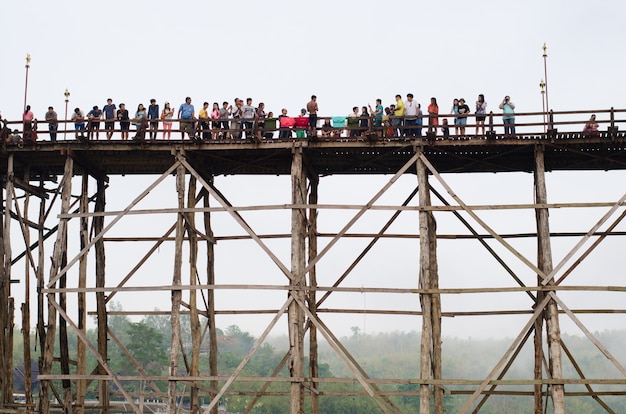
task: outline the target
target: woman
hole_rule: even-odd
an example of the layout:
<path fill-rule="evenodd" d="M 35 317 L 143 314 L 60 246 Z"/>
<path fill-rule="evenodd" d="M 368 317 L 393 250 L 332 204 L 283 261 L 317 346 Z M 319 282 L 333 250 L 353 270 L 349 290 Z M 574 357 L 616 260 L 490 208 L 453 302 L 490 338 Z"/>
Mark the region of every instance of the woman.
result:
<path fill-rule="evenodd" d="M 436 134 L 438 123 L 439 125 L 438 112 L 438 105 L 435 97 L 431 97 L 431 102 L 427 108 L 429 116 L 429 133 L 435 132 L 434 133 Z"/>
<path fill-rule="evenodd" d="M 117 118 L 120 123 L 121 134 L 122 140 L 128 140 L 129 134 L 130 119 L 128 110 L 125 107 L 125 103 L 120 103 L 120 107 L 117 111 Z"/>
<path fill-rule="evenodd" d="M 461 136 L 465 136 L 465 129 L 466 127 L 468 114 L 470 113 L 470 109 L 463 98 L 459 99 L 458 111 L 459 117 L 458 116 L 460 134 Z"/>
<path fill-rule="evenodd" d="M 487 104 L 485 101 L 483 94 L 479 94 L 476 103 L 476 133 L 477 137 L 479 134 L 478 132 L 480 127 L 482 130 L 482 136 L 486 135 L 485 134 L 485 124 L 486 110 Z"/>
<path fill-rule="evenodd" d="M 145 108 L 143 104 L 139 104 L 137 110 L 135 114 L 135 119 L 134 119 L 137 132 L 134 138 L 137 139 L 145 139 L 146 117 L 146 112 Z"/>
<path fill-rule="evenodd" d="M 502 118 L 504 126 L 504 131 L 505 135 L 516 135 L 515 124 L 515 105 L 511 101 L 509 96 L 507 94 L 499 106 L 499 109 L 503 110 L 503 114 Z"/>
<path fill-rule="evenodd" d="M 257 138 L 261 140 L 263 132 L 265 126 L 265 122 L 266 114 L 264 110 L 264 103 L 260 102 L 258 107 L 255 110 L 256 125 L 255 130 Z"/>
<path fill-rule="evenodd" d="M 34 114 L 31 110 L 31 106 L 27 105 L 24 111 L 23 116 L 23 135 L 25 139 L 30 138 L 30 134 L 32 129 L 32 122 L 34 118 Z"/>
<path fill-rule="evenodd" d="M 593 114 L 585 125 L 582 133 L 583 137 L 599 137 L 600 133 L 598 129 L 599 125 L 596 121 L 596 116 L 597 115 Z"/>
<path fill-rule="evenodd" d="M 214 140 L 218 139 L 219 135 L 220 125 L 220 110 L 218 102 L 214 102 L 213 105 L 211 112 L 210 117 L 212 121 L 212 137 Z"/>
<path fill-rule="evenodd" d="M 171 137 L 172 121 L 171 121 L 174 115 L 174 110 L 170 106 L 170 102 L 165 102 L 163 110 L 161 114 L 161 118 L 163 121 L 163 139 L 170 139 Z"/>
<path fill-rule="evenodd" d="M 361 133 L 365 133 L 368 131 L 369 127 L 370 115 L 366 106 L 363 106 L 362 109 L 360 116 L 360 125 Z"/>

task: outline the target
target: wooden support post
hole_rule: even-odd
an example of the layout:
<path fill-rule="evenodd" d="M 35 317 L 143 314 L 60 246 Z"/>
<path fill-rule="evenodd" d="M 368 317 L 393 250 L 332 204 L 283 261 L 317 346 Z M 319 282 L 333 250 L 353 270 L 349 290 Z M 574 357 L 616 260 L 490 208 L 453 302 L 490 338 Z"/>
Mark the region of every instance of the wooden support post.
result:
<path fill-rule="evenodd" d="M 63 316 L 59 315 L 59 346 L 61 375 L 70 375 L 69 341 L 67 327 L 67 321 Z M 62 402 L 64 413 L 72 413 L 72 385 L 69 379 L 62 379 L 63 397 Z M 59 279 L 59 308 L 65 313 L 67 313 L 67 294 L 64 290 L 67 286 L 67 273 L 64 273 Z M 61 268 L 65 267 L 67 263 L 67 230 L 66 228 L 63 250 L 61 257 Z"/>
<path fill-rule="evenodd" d="M 195 377 L 199 376 L 200 347 L 202 338 L 202 327 L 200 322 L 197 304 L 197 290 L 192 288 L 189 291 L 190 324 L 192 348 L 191 353 L 191 364 L 189 372 L 190 376 Z M 198 238 L 195 229 L 195 213 L 190 212 L 186 214 L 187 230 L 189 241 L 190 267 L 190 276 L 189 285 L 193 287 L 199 283 L 197 278 L 198 244 Z M 197 382 L 191 386 L 190 393 L 190 410 L 192 414 L 197 414 L 200 412 Z M 187 207 L 194 208 L 196 204 L 196 181 L 195 177 L 191 176 L 189 182 L 187 197 Z"/>
<path fill-rule="evenodd" d="M 207 292 L 207 309 L 208 319 L 209 345 L 209 375 L 213 377 L 218 376 L 217 359 L 217 332 L 215 316 L 215 290 L 210 288 Z M 204 220 L 205 234 L 207 237 L 207 284 L 211 285 L 215 285 L 215 258 L 213 236 L 210 211 L 204 211 Z M 210 387 L 211 390 L 209 394 L 211 402 L 215 398 L 218 387 L 218 382 L 215 380 L 210 380 Z M 205 208 L 210 207 L 210 200 L 208 191 L 203 191 L 203 204 Z M 211 410 L 210 414 L 218 414 L 218 407 L 216 404 Z"/>
<path fill-rule="evenodd" d="M 86 295 L 84 291 L 77 294 L 78 318 L 78 329 L 86 336 L 86 319 L 87 315 L 86 302 Z M 89 212 L 88 182 L 89 178 L 87 173 L 83 172 L 82 179 L 79 211 L 84 214 Z M 76 381 L 76 413 L 80 414 L 84 413 L 84 405 L 86 389 L 86 380 L 80 379 Z M 77 344 L 77 375 L 86 375 L 86 345 L 78 339 Z M 88 221 L 88 216 L 81 216 L 79 220 L 79 237 L 81 250 L 87 245 L 89 236 Z M 87 261 L 88 255 L 82 255 L 79 262 L 78 288 L 86 288 L 87 272 Z"/>
<path fill-rule="evenodd" d="M 295 301 L 291 301 L 288 310 L 288 316 L 290 347 L 291 356 L 289 364 L 290 376 L 296 380 L 291 382 L 291 393 L 290 414 L 304 414 L 304 388 L 301 380 L 304 375 L 304 313 Z M 305 248 L 306 230 L 306 209 L 299 208 L 292 210 L 291 262 L 291 272 L 294 278 L 290 280 L 290 286 L 298 288 L 289 291 L 290 295 L 299 299 L 300 303 L 304 303 L 304 292 L 301 288 L 305 285 L 306 252 Z M 306 178 L 303 167 L 303 156 L 301 148 L 296 148 L 293 153 L 291 169 L 292 187 L 292 204 L 301 205 L 306 204 Z"/>
<path fill-rule="evenodd" d="M 99 290 L 96 294 L 97 334 L 97 347 L 99 355 L 107 362 L 108 356 L 108 338 L 107 334 L 108 324 L 108 319 L 106 307 L 107 300 L 105 292 Z M 95 265 L 96 287 L 104 287 L 106 283 L 105 270 L 105 250 L 104 241 L 101 237 L 94 245 L 95 253 Z M 105 211 L 106 199 L 106 184 L 104 180 L 99 179 L 97 182 L 97 190 L 94 208 L 94 212 L 101 213 Z M 98 394 L 100 403 L 102 407 L 101 413 L 105 414 L 109 412 L 109 391 L 108 382 L 104 380 L 100 380 L 98 384 Z M 104 228 L 104 216 L 100 215 L 96 215 L 93 219 L 93 228 L 95 234 L 100 234 Z M 98 375 L 106 375 L 106 369 L 102 364 L 98 364 Z"/>
<path fill-rule="evenodd" d="M 56 302 L 54 297 L 54 293 L 47 293 L 48 313 L 44 347 L 42 349 L 42 359 L 40 373 L 46 375 L 50 375 L 52 371 L 52 364 L 54 355 L 56 332 L 56 322 L 57 310 L 54 305 Z M 57 280 L 57 274 L 64 266 L 63 262 L 67 259 L 67 223 L 69 219 L 60 219 L 52 258 L 52 262 L 50 270 L 50 280 Z M 70 157 L 66 157 L 65 163 L 64 174 L 62 181 L 61 200 L 62 198 L 61 210 L 61 214 L 67 214 L 69 211 L 71 195 L 71 184 L 73 172 L 73 161 Z M 40 413 L 45 414 L 50 413 L 50 389 L 51 385 L 49 380 L 45 380 L 41 382 L 40 408 Z M 49 287 L 54 289 L 57 282 L 53 282 Z"/>
<path fill-rule="evenodd" d="M 184 233 L 184 213 L 179 212 L 176 225 L 175 248 L 175 254 L 172 284 L 171 307 L 171 323 L 172 331 L 170 357 L 169 376 L 178 376 L 178 362 L 180 350 L 181 337 L 180 320 L 180 308 L 182 300 L 182 291 L 177 287 L 181 286 L 182 270 L 182 252 Z M 185 207 L 185 169 L 180 163 L 177 168 L 176 181 L 176 188 L 178 199 L 178 206 L 182 211 Z M 170 379 L 168 387 L 168 393 L 167 414 L 175 414 L 177 411 L 177 381 Z"/>
<path fill-rule="evenodd" d="M 547 304 L 545 313 L 548 345 L 550 374 L 552 379 L 562 379 L 562 369 L 560 340 L 560 331 L 557 304 L 552 298 Z M 553 271 L 550 237 L 548 211 L 545 207 L 536 209 L 538 244 L 538 268 L 547 275 Z M 537 204 L 547 204 L 547 193 L 545 179 L 544 147 L 538 144 L 535 148 L 535 195 Z M 565 414 L 564 399 L 564 384 L 554 384 L 551 389 L 551 393 L 555 414 Z M 555 285 L 553 277 L 548 284 Z"/>
<path fill-rule="evenodd" d="M 311 378 L 315 378 L 319 376 L 318 358 L 318 351 L 317 328 L 313 323 L 309 327 L 309 339 L 310 343 L 309 350 L 309 374 Z M 317 208 L 310 207 L 308 217 L 308 255 L 309 261 L 317 256 Z M 317 285 L 316 274 L 316 267 L 314 266 L 309 269 L 309 285 L 312 289 L 308 292 L 308 303 L 310 311 L 313 315 L 317 316 L 317 310 L 316 289 Z M 311 414 L 319 414 L 319 395 L 317 391 L 318 386 L 317 382 L 311 381 L 310 387 L 313 392 L 310 393 L 311 399 Z M 310 177 L 310 182 L 309 205 L 316 205 L 318 202 L 318 195 L 319 179 L 316 177 Z"/>
<path fill-rule="evenodd" d="M 32 394 L 32 388 L 31 351 L 30 328 L 30 304 L 31 282 L 31 264 L 29 260 L 25 260 L 24 279 L 24 301 L 21 306 L 22 322 L 21 333 L 22 331 L 24 359 L 23 361 L 24 385 L 24 391 L 26 403 L 32 403 L 33 399 Z M 28 222 L 30 197 L 30 191 L 25 191 L 23 214 L 23 218 L 24 222 Z M 25 248 L 30 249 L 30 235 L 31 229 L 28 228 L 23 232 L 24 236 Z M 30 179 L 30 168 L 27 166 L 24 176 L 25 183 L 29 183 Z M 29 257 L 28 253 L 25 257 Z"/>
<path fill-rule="evenodd" d="M 440 294 L 419 294 L 423 313 L 420 355 L 420 379 L 441 379 L 441 313 Z M 420 264 L 419 287 L 426 289 L 438 289 L 438 284 L 436 249 L 436 223 L 431 211 L 419 211 L 420 244 Z M 419 191 L 419 206 L 431 206 L 427 169 L 421 157 L 416 163 Z M 431 388 L 427 385 L 420 385 L 420 414 L 431 414 Z M 437 387 L 434 391 L 434 413 L 439 414 L 443 413 L 443 389 Z"/>
<path fill-rule="evenodd" d="M 5 192 L 6 196 L 5 204 L 4 220 L 2 228 L 2 249 L 0 257 L 3 259 L 2 272 L 0 276 L 0 356 L 0 379 L 2 395 L 0 402 L 0 407 L 4 407 L 8 403 L 12 403 L 12 358 L 10 358 L 13 344 L 13 338 L 7 334 L 12 330 L 13 320 L 8 317 L 12 313 L 10 307 L 10 298 L 11 258 L 12 254 L 11 249 L 10 231 L 11 219 L 11 206 L 13 202 L 13 156 L 11 153 L 7 161 L 7 175 Z"/>
<path fill-rule="evenodd" d="M 46 218 L 46 204 L 45 199 L 40 199 L 40 203 L 38 225 L 39 223 L 38 232 L 37 250 L 38 252 L 38 262 L 36 274 L 37 282 L 37 326 L 36 328 L 39 339 L 40 350 L 44 348 L 46 335 L 44 316 L 44 296 L 42 290 L 45 285 L 44 265 L 45 263 L 45 250 L 44 243 L 45 237 L 44 230 L 44 226 Z M 32 404 L 33 400 L 32 389 L 30 392 L 26 394 L 27 400 L 27 404 Z M 39 356 L 38 363 L 39 373 L 42 369 L 42 355 Z M 40 186 L 43 186 L 43 181 L 40 181 Z"/>

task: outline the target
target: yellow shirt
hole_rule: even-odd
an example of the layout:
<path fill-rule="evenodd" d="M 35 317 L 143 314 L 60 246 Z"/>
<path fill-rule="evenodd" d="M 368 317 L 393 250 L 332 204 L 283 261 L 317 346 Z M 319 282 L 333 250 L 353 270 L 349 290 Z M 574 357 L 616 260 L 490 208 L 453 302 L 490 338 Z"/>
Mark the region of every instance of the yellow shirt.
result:
<path fill-rule="evenodd" d="M 208 118 L 208 112 L 203 107 L 199 112 L 199 117 L 200 119 L 204 119 Z"/>
<path fill-rule="evenodd" d="M 394 112 L 394 116 L 403 116 L 405 111 L 405 107 L 404 103 L 401 99 L 396 101 L 396 108 Z"/>

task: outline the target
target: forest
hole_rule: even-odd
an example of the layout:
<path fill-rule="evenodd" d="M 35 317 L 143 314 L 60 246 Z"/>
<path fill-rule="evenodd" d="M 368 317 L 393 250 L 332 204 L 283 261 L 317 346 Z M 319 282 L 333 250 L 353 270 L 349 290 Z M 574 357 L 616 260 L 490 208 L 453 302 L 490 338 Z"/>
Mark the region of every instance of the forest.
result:
<path fill-rule="evenodd" d="M 391 332 L 371 334 L 362 333 L 358 327 L 353 327 L 351 335 L 341 338 L 342 343 L 372 378 L 393 378 L 410 379 L 419 377 L 419 332 Z M 109 316 L 109 326 L 149 375 L 167 375 L 171 327 L 169 316 L 148 315 L 137 323 L 124 316 Z M 513 339 L 479 339 L 443 337 L 443 377 L 450 379 L 483 379 L 505 352 Z M 320 413 L 377 413 L 382 411 L 356 381 L 338 383 L 330 382 L 320 384 Z M 587 378 L 620 378 L 620 373 L 585 336 L 565 335 L 561 338 Z M 236 324 L 218 330 L 218 367 L 220 375 L 227 375 L 233 372 L 250 350 L 257 338 L 239 329 Z M 258 377 L 270 376 L 283 358 L 288 348 L 288 340 L 285 336 L 268 338 L 257 351 L 242 371 L 241 376 Z M 273 394 L 262 398 L 255 403 L 252 414 L 289 413 L 289 384 L 280 382 L 272 384 L 268 390 Z M 527 413 L 532 410 L 533 396 L 521 395 L 513 396 L 493 395 L 481 409 L 481 413 Z M 351 374 L 341 359 L 327 343 L 320 343 L 319 356 L 319 376 L 323 378 L 352 378 Z M 219 403 L 231 413 L 242 413 L 254 397 L 241 392 L 259 390 L 264 383 L 246 382 L 234 382 L 229 390 L 240 393 L 228 393 Z M 389 397 L 403 413 L 417 413 L 419 406 L 418 386 L 414 384 L 382 384 L 379 388 L 401 394 Z M 593 333 L 622 364 L 626 364 L 626 330 Z M 533 361 L 532 343 L 528 343 L 504 379 L 532 379 Z M 588 396 L 566 396 L 567 414 L 591 414 L 608 412 L 597 402 Z M 137 375 L 136 369 L 118 347 L 110 346 L 109 363 L 113 371 L 121 375 Z M 15 333 L 14 376 L 15 393 L 23 393 L 22 335 Z M 444 398 L 445 413 L 456 413 L 469 396 L 453 392 L 464 390 L 461 386 L 447 388 Z M 626 413 L 626 396 L 602 396 L 602 400 L 615 412 Z M 571 362 L 563 356 L 564 378 L 580 378 Z M 201 373 L 208 373 L 208 342 L 204 340 L 202 350 Z M 137 381 L 124 381 L 124 388 L 130 392 L 140 392 L 146 385 Z M 594 385 L 594 391 L 624 391 L 624 385 Z M 36 378 L 38 350 L 33 349 L 33 387 L 38 385 Z M 567 385 L 565 394 L 584 391 L 584 386 Z M 95 382 L 89 386 L 87 399 L 94 399 L 96 395 Z M 76 336 L 70 336 L 70 356 L 76 351 Z M 96 359 L 88 353 L 88 371 L 96 367 Z M 189 324 L 182 320 L 183 338 L 189 337 Z M 510 387 L 506 390 L 533 391 L 531 386 Z M 359 394 L 349 397 L 332 395 L 339 391 Z M 96 331 L 88 331 L 88 337 L 95 342 Z M 164 392 L 167 388 L 167 382 L 156 383 Z M 287 368 L 282 369 L 280 376 L 288 376 Z M 202 397 L 201 403 L 208 403 L 207 397 Z M 180 366 L 184 370 L 184 362 L 182 358 Z M 57 363 L 54 372 L 60 372 Z M 33 332 L 32 344 L 36 343 Z M 183 343 L 185 349 L 191 344 Z"/>

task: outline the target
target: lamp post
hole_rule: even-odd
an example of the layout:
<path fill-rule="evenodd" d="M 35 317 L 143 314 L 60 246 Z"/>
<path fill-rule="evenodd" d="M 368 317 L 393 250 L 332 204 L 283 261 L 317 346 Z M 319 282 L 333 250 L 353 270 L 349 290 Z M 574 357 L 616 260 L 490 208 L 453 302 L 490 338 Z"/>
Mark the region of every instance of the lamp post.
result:
<path fill-rule="evenodd" d="M 545 42 L 544 41 L 543 48 L 543 53 L 544 69 L 545 99 L 545 110 L 549 112 L 550 108 L 548 101 L 548 87 L 547 66 L 547 47 Z"/>
<path fill-rule="evenodd" d="M 24 111 L 26 110 L 27 102 L 27 97 L 28 81 L 28 77 L 31 59 L 30 54 L 26 54 L 26 62 L 25 67 L 26 71 L 25 84 L 24 103 Z"/>
<path fill-rule="evenodd" d="M 542 112 L 543 118 L 544 134 L 546 131 L 546 113 L 545 94 L 545 90 L 546 84 L 543 78 L 542 78 L 539 85 L 540 87 L 542 99 Z"/>
<path fill-rule="evenodd" d="M 68 118 L 67 120 L 68 112 L 68 106 L 70 94 L 69 90 L 66 88 L 64 93 L 65 99 L 65 115 L 64 134 L 64 140 L 66 140 L 67 124 Z"/>

